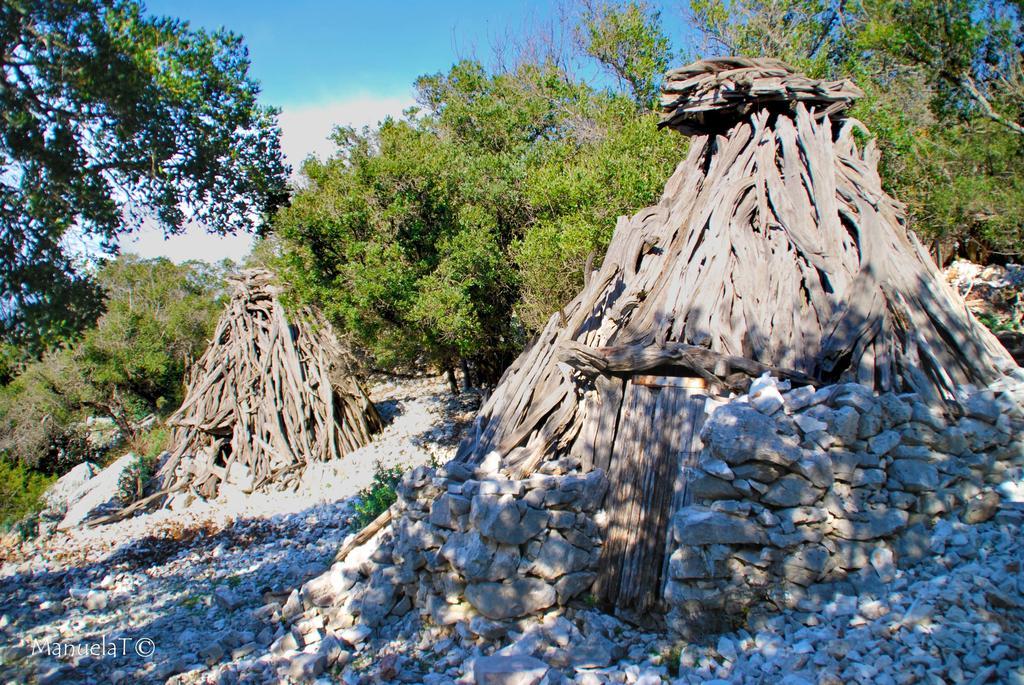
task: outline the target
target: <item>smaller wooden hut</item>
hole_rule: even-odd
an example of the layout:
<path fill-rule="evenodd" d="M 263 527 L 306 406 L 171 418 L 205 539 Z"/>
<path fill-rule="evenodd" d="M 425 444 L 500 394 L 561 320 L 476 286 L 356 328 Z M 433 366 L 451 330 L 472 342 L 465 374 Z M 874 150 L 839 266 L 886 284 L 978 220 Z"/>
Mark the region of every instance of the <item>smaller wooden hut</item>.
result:
<path fill-rule="evenodd" d="M 233 280 L 234 292 L 208 349 L 191 369 L 185 401 L 168 422 L 173 428 L 171 453 L 158 472 L 164 491 L 190 490 L 203 497 L 213 497 L 230 474 L 254 489 L 314 462 L 339 458 L 367 443 L 382 424 L 377 411 L 357 381 L 343 369 L 341 348 L 328 323 L 318 314 L 307 309 L 290 321 L 279 299 L 279 291 L 269 270 L 246 270 Z"/>

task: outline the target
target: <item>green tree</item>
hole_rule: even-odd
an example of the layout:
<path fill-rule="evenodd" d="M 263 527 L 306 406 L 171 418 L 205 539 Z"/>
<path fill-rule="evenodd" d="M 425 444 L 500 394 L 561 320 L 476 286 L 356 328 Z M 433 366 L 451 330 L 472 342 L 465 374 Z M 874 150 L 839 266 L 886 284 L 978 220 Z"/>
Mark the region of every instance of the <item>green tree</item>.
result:
<path fill-rule="evenodd" d="M 421 77 L 416 84 L 421 109 L 369 131 L 338 130 L 338 151 L 329 162 L 308 161 L 303 170 L 310 182 L 276 218 L 275 225 L 282 242 L 286 275 L 301 300 L 315 302 L 383 367 L 425 363 L 449 370 L 463 365 L 479 382 L 494 382 L 521 347 L 524 333 L 533 332 L 579 288 L 587 255 L 606 246 L 617 215 L 652 203 L 685 147 L 682 138 L 657 132 L 654 114 L 638 111 L 630 96 L 595 90 L 573 80 L 554 64 L 523 64 L 513 71 L 491 73 L 476 62 L 461 62 L 447 73 Z"/>
<path fill-rule="evenodd" d="M 1024 164 L 1024 73 L 1022 66 L 1024 35 L 1020 2 L 955 0 L 924 2 L 915 0 L 863 0 L 850 27 L 853 51 L 868 56 L 865 78 L 869 98 L 855 112 L 874 128 L 883 148 L 884 181 L 909 205 L 915 230 L 928 241 L 940 262 L 957 253 L 982 262 L 994 255 L 1008 257 L 1024 255 L 1024 182 L 1019 171 Z"/>
<path fill-rule="evenodd" d="M 645 109 L 652 108 L 659 94 L 661 80 L 672 59 L 671 44 L 662 27 L 660 13 L 642 0 L 633 0 L 623 3 L 583 0 L 582 14 L 576 31 L 577 39 L 583 51 L 612 72 L 622 85 L 626 87 L 638 106 Z"/>
<path fill-rule="evenodd" d="M 425 112 L 386 122 L 375 131 L 338 130 L 335 137 L 339 152 L 325 164 L 312 159 L 303 168 L 312 185 L 294 197 L 291 206 L 278 214 L 277 228 L 285 242 L 290 281 L 305 299 L 317 302 L 342 329 L 353 334 L 384 367 L 421 362 L 451 369 L 463 362 L 471 363 L 483 379 L 498 373 L 516 344 L 509 318 L 517 290 L 508 247 L 528 218 L 520 189 L 530 154 L 554 133 L 561 80 L 536 68 L 490 78 L 477 63 L 457 64 L 449 74 L 420 78 L 416 87 Z"/>
<path fill-rule="evenodd" d="M 87 330 L 69 350 L 73 371 L 65 376 L 65 391 L 77 404 L 114 419 L 125 434 L 132 434 L 132 422 L 150 412 L 170 409 L 180 405 L 183 379 L 187 364 L 199 356 L 206 347 L 224 303 L 224 271 L 231 265 L 211 266 L 201 261 L 177 265 L 166 259 L 143 260 L 130 254 L 104 264 L 97 278 L 106 295 L 106 307 L 96 326 Z"/>
<path fill-rule="evenodd" d="M 522 286 L 516 312 L 529 331 L 540 330 L 551 315 L 581 291 L 588 262 L 595 268 L 599 267 L 619 215 L 631 213 L 656 202 L 667 178 L 685 156 L 689 140 L 675 133 L 657 130 L 657 113 L 637 111 L 627 97 L 594 94 L 585 104 L 583 124 L 552 146 L 548 154 L 531 170 L 524 187 L 533 218 L 514 247 L 514 257 Z"/>
<path fill-rule="evenodd" d="M 75 343 L 46 352 L 40 360 L 27 364 L 15 378 L 0 390 L 0 451 L 17 461 L 54 473 L 90 454 L 81 423 L 90 415 L 113 418 L 125 437 L 132 437 L 135 423 L 148 413 L 169 411 L 181 403 L 185 368 L 205 349 L 224 301 L 224 266 L 214 267 L 196 261 L 177 266 L 166 259 L 146 260 L 128 255 L 106 263 L 96 277 L 105 294 L 105 313 Z"/>
<path fill-rule="evenodd" d="M 1016 0 L 864 0 L 862 8 L 864 23 L 859 32 L 858 41 L 860 47 L 888 55 L 898 62 L 916 67 L 921 76 L 934 92 L 936 111 L 972 115 L 985 118 L 1018 135 L 1024 135 L 1024 27 L 1021 14 L 1022 4 Z"/>
<path fill-rule="evenodd" d="M 241 38 L 225 31 L 205 32 L 173 19 L 144 16 L 142 5 L 134 0 L 11 0 L 0 3 L 0 240 L 0 329 L 7 339 L 23 338 L 41 350 L 81 329 L 98 315 L 102 291 L 67 249 L 68 237 L 75 236 L 108 252 L 115 253 L 118 236 L 151 218 L 167 233 L 179 232 L 193 220 L 220 234 L 251 229 L 283 199 L 287 171 L 280 151 L 276 112 L 257 104 L 258 86 L 249 76 L 249 59 Z"/>
<path fill-rule="evenodd" d="M 42 509 L 42 497 L 47 488 L 53 483 L 55 477 L 42 474 L 31 469 L 23 464 L 13 462 L 0 454 L 0 533 L 7 533 L 19 519 Z M 26 536 L 32 535 L 33 521 L 29 520 L 27 524 L 20 532 Z"/>
<path fill-rule="evenodd" d="M 887 190 L 908 204 L 912 227 L 928 243 L 940 263 L 956 252 L 984 261 L 993 251 L 1008 256 L 1024 254 L 1024 187 L 1019 170 L 1024 164 L 1024 149 L 1018 127 L 1024 120 L 1021 56 L 1024 43 L 1019 2 L 999 0 L 860 0 L 851 3 L 832 0 L 771 0 L 767 2 L 708 0 L 692 0 L 689 7 L 711 53 L 778 57 L 814 77 L 854 79 L 866 94 L 850 114 L 868 124 L 882 152 L 880 170 Z"/>
<path fill-rule="evenodd" d="M 704 37 L 704 45 L 698 51 L 706 55 L 764 57 L 780 59 L 812 77 L 828 77 L 837 63 L 845 58 L 845 36 L 842 30 L 844 13 L 849 11 L 843 0 L 703 0 L 691 0 L 689 6 L 691 21 Z"/>

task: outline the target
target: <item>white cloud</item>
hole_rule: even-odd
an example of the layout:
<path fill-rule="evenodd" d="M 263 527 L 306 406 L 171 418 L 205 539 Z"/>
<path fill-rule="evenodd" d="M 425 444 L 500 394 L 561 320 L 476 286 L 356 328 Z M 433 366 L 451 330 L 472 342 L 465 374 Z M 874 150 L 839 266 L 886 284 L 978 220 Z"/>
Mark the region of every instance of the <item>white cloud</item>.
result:
<path fill-rule="evenodd" d="M 287 161 L 293 168 L 293 181 L 297 179 L 298 170 L 303 160 L 311 154 L 323 159 L 333 153 L 334 145 L 328 138 L 336 125 L 349 125 L 357 128 L 374 125 L 388 116 L 399 116 L 403 110 L 414 104 L 412 97 L 379 97 L 368 94 L 328 103 L 293 107 L 283 107 L 280 119 L 282 130 L 282 148 Z M 188 226 L 183 234 L 166 238 L 157 226 L 147 223 L 137 233 L 124 237 L 121 242 L 122 251 L 138 254 L 146 258 L 166 257 L 177 263 L 194 259 L 215 262 L 228 258 L 238 262 L 251 251 L 254 238 L 250 235 L 219 236 L 208 233 L 202 226 L 194 224 Z"/>
<path fill-rule="evenodd" d="M 254 236 L 242 233 L 224 236 L 209 233 L 199 224 L 188 224 L 184 233 L 166 238 L 157 226 L 147 221 L 139 231 L 122 238 L 120 244 L 121 252 L 137 254 L 145 258 L 165 257 L 176 263 L 192 260 L 199 260 L 215 263 L 227 258 L 239 262 L 251 251 Z"/>
<path fill-rule="evenodd" d="M 374 125 L 388 116 L 399 117 L 403 110 L 415 104 L 411 96 L 380 97 L 369 95 L 362 95 L 329 103 L 294 107 L 283 107 L 280 117 L 282 132 L 282 148 L 286 158 L 296 172 L 304 159 L 311 154 L 323 159 L 333 153 L 334 145 L 328 138 L 335 126 L 346 125 L 358 128 Z"/>

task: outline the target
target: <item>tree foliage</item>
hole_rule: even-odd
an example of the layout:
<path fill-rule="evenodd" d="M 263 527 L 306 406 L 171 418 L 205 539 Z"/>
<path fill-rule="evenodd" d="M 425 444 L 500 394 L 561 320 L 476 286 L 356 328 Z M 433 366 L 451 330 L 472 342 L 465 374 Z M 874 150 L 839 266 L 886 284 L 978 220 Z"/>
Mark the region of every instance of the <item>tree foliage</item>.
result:
<path fill-rule="evenodd" d="M 114 418 L 125 431 L 131 419 L 152 411 L 173 408 L 180 402 L 183 376 L 187 362 L 199 356 L 205 348 L 223 304 L 223 268 L 196 262 L 178 265 L 165 259 L 143 260 L 129 255 L 106 263 L 97 278 L 105 293 L 106 307 L 96 326 L 88 330 L 70 350 L 76 380 L 81 381 L 74 389 L 77 403 Z"/>
<path fill-rule="evenodd" d="M 913 228 L 930 244 L 940 261 L 957 252 L 983 261 L 993 253 L 1008 257 L 1024 255 L 1024 183 L 1019 170 L 1024 167 L 1024 83 L 1024 29 L 1020 3 L 1013 0 L 857 0 L 780 0 L 754 1 L 692 0 L 689 8 L 710 53 L 758 55 L 781 58 L 809 74 L 825 78 L 853 78 L 866 92 L 853 114 L 869 126 L 882 150 L 881 172 L 888 191 L 908 204 Z"/>
<path fill-rule="evenodd" d="M 933 107 L 937 112 L 983 117 L 1019 135 L 1024 135 L 1022 120 L 1024 116 L 1024 26 L 1021 15 L 1022 5 L 1014 0 L 865 0 L 862 12 L 863 27 L 858 27 L 858 46 L 889 57 L 894 62 L 914 66 L 934 93 Z"/>
<path fill-rule="evenodd" d="M 661 27 L 660 13 L 642 0 L 631 0 L 625 3 L 597 2 L 593 0 L 584 0 L 582 16 L 576 30 L 578 40 L 584 52 L 611 71 L 620 82 L 627 87 L 638 106 L 650 110 L 658 99 L 661 79 L 672 58 L 671 44 Z"/>
<path fill-rule="evenodd" d="M 523 333 L 534 330 L 581 284 L 587 254 L 604 249 L 616 215 L 652 202 L 681 154 L 684 142 L 656 131 L 654 114 L 639 111 L 627 95 L 597 91 L 575 81 L 553 64 L 524 64 L 512 71 L 490 72 L 477 62 L 457 63 L 448 73 L 421 77 L 415 86 L 421 108 L 371 131 L 337 130 L 338 153 L 328 162 L 308 161 L 303 170 L 310 182 L 277 217 L 276 228 L 283 240 L 289 280 L 306 300 L 317 302 L 385 366 L 423 362 L 449 369 L 466 362 L 481 381 L 494 381 L 522 344 Z"/>
<path fill-rule="evenodd" d="M 203 351 L 222 307 L 223 269 L 196 262 L 178 266 L 165 259 L 146 260 L 124 255 L 103 265 L 97 279 L 105 295 L 105 314 L 74 343 L 48 352 L 40 360 L 28 363 L 9 384 L 0 389 L 0 450 L 15 460 L 55 472 L 93 453 L 83 424 L 87 417 L 111 417 L 127 438 L 133 434 L 135 423 L 149 413 L 170 410 L 180 404 L 185 365 Z"/>
<path fill-rule="evenodd" d="M 699 46 L 706 57 L 716 55 L 735 55 L 781 59 L 811 77 L 827 77 L 837 60 L 842 60 L 843 36 L 838 29 L 845 2 L 831 0 L 690 0 L 689 9 L 693 23 L 704 36 L 704 45 Z"/>
<path fill-rule="evenodd" d="M 982 262 L 994 254 L 1005 258 L 1024 255 L 1024 155 L 1024 76 L 1021 71 L 1024 54 L 1024 25 L 1019 2 L 950 0 L 940 2 L 873 0 L 862 5 L 849 42 L 867 58 L 859 69 L 870 96 L 857 113 L 878 131 L 885 155 L 883 171 L 892 191 L 908 203 L 915 230 L 931 242 L 940 261 L 956 252 Z M 920 100 L 922 105 L 910 110 L 905 103 Z"/>
<path fill-rule="evenodd" d="M 492 381 L 521 343 L 579 290 L 589 260 L 600 260 L 617 217 L 651 203 L 685 149 L 685 139 L 657 133 L 652 109 L 662 74 L 674 53 L 737 54 L 779 57 L 803 72 L 822 78 L 852 77 L 866 92 L 854 114 L 867 122 L 883 151 L 882 173 L 888 190 L 908 203 L 914 228 L 940 253 L 977 246 L 1009 254 L 1020 254 L 1024 206 L 1020 138 L 1013 124 L 1022 120 L 1020 85 L 1021 26 L 1018 2 L 971 0 L 856 0 L 691 0 L 689 14 L 706 40 L 672 49 L 656 9 L 641 0 L 580 0 L 575 13 L 575 58 L 529 51 L 516 67 L 491 69 L 470 60 L 416 82 L 420 107 L 373 129 L 336 131 L 337 154 L 327 162 L 311 161 L 303 168 L 309 183 L 275 219 L 283 261 L 300 300 L 321 303 L 335 322 L 384 367 L 425 362 L 449 369 L 468 361 L 482 379 Z M 608 89 L 583 81 L 569 70 L 575 60 L 589 60 L 613 75 L 617 87 Z"/>
<path fill-rule="evenodd" d="M 47 488 L 54 482 L 55 478 L 31 469 L 24 464 L 15 462 L 0 454 L 0 533 L 7 533 L 18 521 L 42 508 L 42 497 Z M 34 522 L 28 521 L 21 532 L 26 538 L 33 534 L 30 527 Z"/>
<path fill-rule="evenodd" d="M 72 238 L 114 253 L 118 236 L 152 219 L 167 233 L 179 232 L 192 220 L 223 234 L 251 228 L 283 199 L 286 169 L 281 157 L 275 111 L 257 104 L 258 86 L 249 76 L 249 59 L 241 38 L 225 31 L 205 32 L 178 20 L 145 16 L 136 0 L 11 0 L 0 3 L 0 239 L 0 322 L 5 337 L 26 339 L 41 350 L 73 334 L 98 316 L 102 290 L 76 260 L 68 242 Z"/>

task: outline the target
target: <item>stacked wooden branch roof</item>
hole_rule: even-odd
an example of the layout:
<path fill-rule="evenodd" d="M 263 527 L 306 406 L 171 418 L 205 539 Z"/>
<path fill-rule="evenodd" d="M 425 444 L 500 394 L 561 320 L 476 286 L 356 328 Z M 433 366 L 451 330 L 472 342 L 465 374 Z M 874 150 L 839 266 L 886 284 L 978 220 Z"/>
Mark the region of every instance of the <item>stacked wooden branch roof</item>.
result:
<path fill-rule="evenodd" d="M 839 114 L 864 93 L 849 80 L 827 82 L 808 78 L 795 72 L 779 60 L 728 57 L 719 59 L 700 61 L 668 72 L 662 90 L 663 116 L 659 126 L 673 128 L 687 135 L 722 132 L 755 110 L 774 109 L 793 112 L 797 103 L 818 110 L 819 116 Z"/>
<path fill-rule="evenodd" d="M 572 453 L 591 465 L 614 433 L 622 386 L 613 379 L 648 370 L 699 375 L 732 389 L 743 389 L 743 377 L 770 367 L 784 367 L 792 378 L 829 382 L 852 379 L 880 390 L 914 390 L 935 401 L 953 398 L 957 384 L 992 382 L 1014 362 L 942 279 L 931 259 L 907 227 L 903 207 L 882 190 L 875 145 L 858 146 L 853 133 L 863 126 L 840 115 L 859 91 L 849 83 L 825 83 L 803 78 L 776 61 L 728 59 L 699 62 L 668 74 L 664 125 L 695 135 L 688 156 L 671 177 L 658 204 L 619 221 L 600 270 L 586 275 L 584 290 L 550 319 L 545 329 L 508 370 L 477 418 L 477 430 L 462 445 L 457 458 L 473 462 L 495 449 L 511 472 L 530 473 L 541 460 Z"/>
<path fill-rule="evenodd" d="M 341 368 L 341 349 L 328 324 L 314 312 L 306 311 L 290 323 L 280 302 L 272 274 L 264 270 L 248 270 L 234 280 L 235 291 L 219 323 L 211 345 L 190 371 L 186 400 L 168 422 L 173 426 L 172 453 L 159 472 L 165 490 L 191 489 L 205 497 L 213 496 L 230 469 L 247 474 L 256 488 L 284 473 L 295 471 L 310 462 L 337 458 L 367 443 L 381 425 L 379 414 L 357 382 Z"/>

